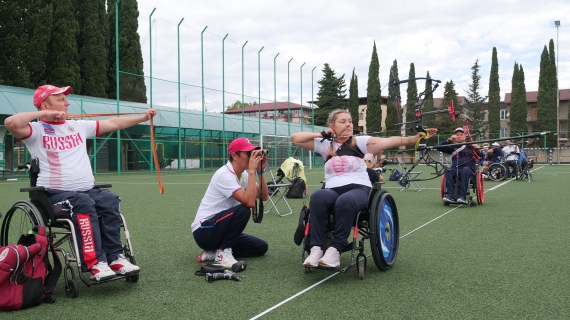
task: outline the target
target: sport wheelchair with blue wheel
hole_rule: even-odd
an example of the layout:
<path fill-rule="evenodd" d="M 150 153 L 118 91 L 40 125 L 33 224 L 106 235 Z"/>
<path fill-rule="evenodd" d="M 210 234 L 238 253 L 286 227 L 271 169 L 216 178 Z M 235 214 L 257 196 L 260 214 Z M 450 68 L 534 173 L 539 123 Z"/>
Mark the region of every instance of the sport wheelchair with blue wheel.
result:
<path fill-rule="evenodd" d="M 71 210 L 65 205 L 52 205 L 45 193 L 46 188 L 36 185 L 39 169 L 39 159 L 33 158 L 29 164 L 19 165 L 19 169 L 29 169 L 30 181 L 30 187 L 20 189 L 21 192 L 28 192 L 30 200 L 19 200 L 6 212 L 0 232 L 0 246 L 16 243 L 21 235 L 29 232 L 38 226 L 44 226 L 47 231 L 47 236 L 53 244 L 54 248 L 61 254 L 65 263 L 64 271 L 65 295 L 71 298 L 76 298 L 79 294 L 79 289 L 72 263 L 76 264 L 80 279 L 88 286 L 124 278 L 129 282 L 137 282 L 140 274 L 124 275 L 117 275 L 111 279 L 100 281 L 92 281 L 89 277 L 85 277 L 82 271 L 81 260 L 78 256 L 79 246 L 75 231 L 75 227 L 69 214 Z M 133 252 L 128 229 L 124 218 L 121 213 L 122 227 L 124 232 L 123 249 L 124 255 L 131 263 L 136 265 L 135 257 Z M 95 188 L 111 188 L 110 184 L 94 185 Z M 66 242 L 69 246 L 69 252 L 62 247 Z M 58 235 L 63 236 L 56 240 Z"/>
<path fill-rule="evenodd" d="M 477 170 L 470 177 L 469 186 L 467 190 L 466 199 L 467 203 L 472 207 L 474 207 L 478 204 L 480 205 L 484 203 L 484 180 L 482 174 L 482 172 Z M 462 176 L 458 175 L 454 186 L 453 197 L 452 202 L 444 202 L 444 205 L 447 206 L 451 204 L 463 204 L 457 201 L 459 194 L 459 189 L 461 182 L 461 177 Z M 441 198 L 443 199 L 447 193 L 446 180 L 446 174 L 442 174 L 441 187 L 440 189 L 441 193 Z"/>
<path fill-rule="evenodd" d="M 374 262 L 380 271 L 387 271 L 394 265 L 397 256 L 399 243 L 399 221 L 397 208 L 394 198 L 385 190 L 381 189 L 383 182 L 378 182 L 378 172 L 368 197 L 368 208 L 357 213 L 352 228 L 352 235 L 353 241 L 346 246 L 342 252 L 351 252 L 350 261 L 344 268 L 331 268 L 320 266 L 315 268 L 346 272 L 356 263 L 359 279 L 363 279 L 366 268 L 367 258 L 364 252 L 365 241 L 369 239 Z M 305 255 L 309 253 L 311 248 L 310 239 L 310 225 L 309 220 L 310 210 L 305 204 L 301 211 L 297 229 L 294 236 L 294 240 L 297 245 L 302 245 L 302 261 L 306 260 Z M 329 211 L 329 216 L 325 230 L 325 242 L 322 248 L 324 252 L 330 246 L 334 233 L 334 213 Z M 311 267 L 304 266 L 305 273 L 309 273 Z M 377 172 L 381 169 L 369 169 Z M 355 258 L 356 250 L 358 253 Z"/>

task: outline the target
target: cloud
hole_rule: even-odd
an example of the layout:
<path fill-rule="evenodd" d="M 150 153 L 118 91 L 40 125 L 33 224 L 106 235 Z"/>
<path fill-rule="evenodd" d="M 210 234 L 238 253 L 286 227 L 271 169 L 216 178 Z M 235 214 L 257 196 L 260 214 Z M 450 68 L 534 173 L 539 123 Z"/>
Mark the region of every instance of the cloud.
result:
<path fill-rule="evenodd" d="M 202 80 L 209 110 L 221 110 L 224 103 L 228 105 L 242 98 L 242 90 L 245 101 L 283 101 L 289 99 L 293 102 L 308 101 L 316 97 L 324 63 L 328 63 L 338 76 L 344 74 L 347 88 L 354 68 L 359 80 L 359 96 L 365 96 L 372 45 L 376 42 L 380 64 L 380 80 L 383 88 L 388 82 L 389 71 L 393 61 L 397 59 L 400 79 L 408 78 L 410 62 L 415 64 L 416 77 L 425 77 L 428 70 L 433 78 L 443 80 L 454 79 L 458 94 L 463 95 L 470 82 L 471 67 L 479 58 L 481 81 L 484 90 L 488 89 L 492 47 L 496 47 L 498 52 L 501 98 L 511 89 L 510 81 L 515 61 L 524 65 L 527 91 L 537 90 L 540 56 L 543 47 L 551 39 L 557 39 L 553 21 L 562 18 L 559 13 L 570 12 L 570 2 L 560 0 L 532 1 L 498 0 L 460 1 L 445 0 L 378 2 L 359 0 L 347 2 L 281 0 L 267 1 L 252 0 L 236 2 L 213 0 L 198 3 L 179 0 L 139 0 L 139 32 L 141 36 L 145 75 L 150 76 L 150 42 L 152 38 L 152 76 L 163 80 L 153 80 L 153 103 L 178 106 L 178 58 L 177 23 L 184 18 L 180 28 L 181 72 L 182 94 L 186 100 L 185 106 L 202 108 Z M 563 19 L 559 34 L 560 88 L 570 88 L 570 75 L 567 71 L 570 64 L 570 36 Z M 148 16 L 154 7 L 152 34 L 149 31 Z M 436 98 L 443 95 L 443 87 L 434 93 Z M 201 34 L 204 40 L 202 57 Z M 221 91 L 223 86 L 226 91 L 225 98 Z"/>

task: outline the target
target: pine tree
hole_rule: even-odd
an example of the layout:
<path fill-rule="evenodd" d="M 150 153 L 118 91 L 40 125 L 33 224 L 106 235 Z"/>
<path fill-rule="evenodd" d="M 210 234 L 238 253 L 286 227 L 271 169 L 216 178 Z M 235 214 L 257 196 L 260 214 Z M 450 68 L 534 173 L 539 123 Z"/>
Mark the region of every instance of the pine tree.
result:
<path fill-rule="evenodd" d="M 106 15 L 105 0 L 82 0 L 77 2 L 78 21 L 81 29 L 78 41 L 79 51 L 79 56 L 82 84 L 82 90 L 81 94 L 90 96 L 107 98 L 108 76 L 107 72 L 108 66 L 107 59 L 108 53 L 107 46 L 109 42 L 108 23 Z"/>
<path fill-rule="evenodd" d="M 510 111 L 509 120 L 510 118 L 510 135 L 527 131 L 527 123 L 526 119 L 527 113 L 526 108 L 526 104 L 523 104 L 523 96 L 526 96 L 526 92 L 521 91 L 521 75 L 518 63 L 515 63 L 512 80 L 511 98 Z"/>
<path fill-rule="evenodd" d="M 387 105 L 387 114 L 385 119 L 385 123 L 386 131 L 387 136 L 399 135 L 401 134 L 400 130 L 401 126 L 396 124 L 404 121 L 402 119 L 401 108 L 398 111 L 395 103 L 395 99 L 400 98 L 400 89 L 399 85 L 390 85 L 388 90 Z M 390 70 L 389 80 L 389 84 L 399 79 L 398 71 L 397 60 L 394 60 L 393 64 Z"/>
<path fill-rule="evenodd" d="M 429 94 L 432 90 L 433 89 L 432 82 L 428 80 L 426 80 L 425 85 L 425 93 L 430 95 L 425 98 L 422 110 L 424 111 L 422 112 L 428 112 L 433 111 L 435 110 L 434 105 L 434 103 L 433 94 Z M 435 127 L 435 116 L 431 115 L 432 116 L 427 116 L 423 119 L 424 127 L 427 128 L 431 128 Z M 428 70 L 426 77 L 427 79 L 431 79 L 430 75 Z M 417 95 L 414 99 L 414 103 L 415 103 L 417 99 Z M 415 114 L 414 117 L 415 119 Z"/>
<path fill-rule="evenodd" d="M 29 7 L 28 1 L 23 1 L 12 0 L 8 1 L 0 1 L 0 76 L 3 80 L 3 84 L 13 86 L 26 87 L 30 87 L 30 75 L 25 62 L 27 58 L 26 46 L 29 41 L 25 26 L 26 22 L 25 19 L 26 13 Z"/>
<path fill-rule="evenodd" d="M 415 121 L 415 105 L 417 101 L 418 95 L 417 85 L 416 80 L 411 80 L 408 82 L 407 93 L 407 99 L 405 108 L 406 110 L 406 122 Z M 415 66 L 413 62 L 410 65 L 409 77 L 407 78 L 411 79 L 415 78 Z M 406 127 L 408 129 L 414 126 L 412 124 L 407 124 Z"/>
<path fill-rule="evenodd" d="M 81 92 L 81 87 L 80 68 L 78 63 L 79 59 L 77 44 L 77 37 L 79 33 L 79 26 L 74 14 L 75 12 L 75 1 L 71 0 L 53 0 L 53 30 L 48 49 L 46 77 L 48 83 L 58 86 L 72 86 L 75 92 Z"/>
<path fill-rule="evenodd" d="M 488 106 L 488 114 L 489 138 L 498 138 L 500 135 L 500 89 L 498 68 L 499 66 L 498 64 L 497 51 L 495 46 L 492 53 L 492 62 L 490 74 L 488 95 L 489 99 Z"/>
<path fill-rule="evenodd" d="M 350 112 L 355 129 L 358 129 L 359 112 L 358 108 L 359 108 L 358 85 L 358 80 L 354 68 L 353 71 L 349 86 L 349 97 L 347 106 Z"/>
<path fill-rule="evenodd" d="M 451 80 L 446 82 L 444 88 L 444 96 L 442 99 L 440 108 L 446 108 L 450 105 L 450 101 L 454 101 L 454 109 L 461 114 L 463 113 L 463 107 L 460 103 L 457 92 L 455 90 L 455 83 Z M 440 114 L 436 118 L 436 126 L 438 129 L 438 134 L 449 135 L 453 135 L 455 128 L 459 126 L 450 120 L 447 115 Z"/>
<path fill-rule="evenodd" d="M 482 111 L 481 105 L 486 98 L 480 95 L 481 86 L 480 82 L 481 76 L 479 75 L 479 71 L 480 67 L 478 63 L 478 57 L 475 63 L 471 68 L 471 79 L 472 81 L 467 92 L 467 96 L 470 106 L 469 115 L 472 121 L 470 127 L 474 130 L 470 130 L 472 131 L 479 130 L 486 131 L 486 127 L 484 115 Z"/>
<path fill-rule="evenodd" d="M 145 103 L 147 102 L 146 89 L 144 78 L 142 55 L 138 31 L 138 5 L 136 0 L 122 0 L 119 4 L 119 71 L 131 74 L 120 74 L 120 86 L 119 98 L 122 100 Z M 115 14 L 115 3 L 108 5 L 109 47 L 109 66 L 108 70 L 109 80 L 109 85 L 107 91 L 107 97 L 113 99 L 117 97 L 116 86 L 116 71 Z"/>
<path fill-rule="evenodd" d="M 552 97 L 552 89 L 553 79 L 550 56 L 545 45 L 544 47 L 540 63 L 539 84 L 537 100 L 537 129 L 540 131 L 547 131 L 556 132 L 556 104 Z M 556 146 L 556 136 L 550 134 L 546 136 L 546 142 L 548 147 L 552 147 Z"/>
<path fill-rule="evenodd" d="M 366 125 L 367 133 L 378 132 L 382 130 L 381 124 L 382 116 L 381 104 L 382 100 L 381 95 L 381 90 L 379 76 L 379 69 L 380 67 L 375 42 L 374 40 L 373 50 L 368 74 L 367 95 Z"/>
<path fill-rule="evenodd" d="M 30 41 L 27 46 L 27 67 L 30 73 L 30 88 L 35 88 L 47 83 L 46 76 L 46 63 L 48 55 L 48 47 L 51 40 L 53 23 L 53 7 L 51 3 L 46 3 L 45 0 L 32 0 L 32 6 L 29 11 L 30 17 L 27 21 L 27 30 Z"/>
<path fill-rule="evenodd" d="M 345 87 L 344 74 L 340 77 L 336 77 L 335 71 L 331 69 L 328 63 L 325 63 L 323 70 L 323 78 L 317 81 L 319 85 L 319 90 L 317 94 L 318 107 L 315 111 L 315 119 L 314 121 L 315 125 L 324 126 L 328 126 L 327 119 L 330 112 L 339 108 L 344 107 L 344 100 L 346 96 L 346 91 Z"/>

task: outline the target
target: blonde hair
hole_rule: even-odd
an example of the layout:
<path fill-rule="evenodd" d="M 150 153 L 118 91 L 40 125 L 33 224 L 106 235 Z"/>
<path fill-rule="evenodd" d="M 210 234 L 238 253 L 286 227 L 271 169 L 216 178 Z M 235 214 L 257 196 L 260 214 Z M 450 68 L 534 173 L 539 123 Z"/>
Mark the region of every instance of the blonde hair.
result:
<path fill-rule="evenodd" d="M 332 125 L 334 126 L 334 124 L 339 114 L 345 113 L 350 115 L 350 112 L 346 109 L 339 109 L 341 108 L 333 110 L 329 114 L 329 115 L 327 119 L 327 123 L 329 126 Z M 334 150 L 333 146 L 331 141 L 331 143 L 329 147 L 329 154 L 332 156 L 337 156 L 337 154 Z M 351 139 L 350 147 L 354 147 L 356 144 L 356 139 Z"/>

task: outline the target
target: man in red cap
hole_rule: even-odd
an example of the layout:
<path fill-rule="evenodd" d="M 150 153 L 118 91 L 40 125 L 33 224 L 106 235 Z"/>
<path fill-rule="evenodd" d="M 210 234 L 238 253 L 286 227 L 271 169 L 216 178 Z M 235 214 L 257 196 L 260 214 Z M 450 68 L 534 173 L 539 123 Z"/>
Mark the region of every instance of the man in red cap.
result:
<path fill-rule="evenodd" d="M 123 256 L 120 232 L 122 221 L 119 211 L 119 197 L 110 191 L 94 188 L 94 177 L 85 144 L 88 138 L 127 128 L 148 120 L 156 115 L 156 110 L 148 109 L 143 116 L 115 118 L 100 121 L 80 120 L 66 120 L 70 103 L 66 100 L 72 89 L 68 86 L 60 88 L 52 85 L 43 85 L 36 89 L 32 100 L 37 111 L 31 112 L 22 112 L 5 119 L 5 126 L 12 135 L 25 143 L 32 157 L 39 159 L 39 170 L 37 185 L 45 187 L 47 196 L 52 204 L 65 204 L 70 208 L 72 220 L 76 227 L 76 233 L 80 250 L 79 254 L 84 272 L 89 271 L 93 281 L 103 281 L 119 275 L 129 275 L 138 273 L 141 268 L 132 264 Z M 41 120 L 36 122 L 37 117 Z"/>
<path fill-rule="evenodd" d="M 481 152 L 479 146 L 476 144 L 472 144 L 457 146 L 446 146 L 449 144 L 457 144 L 464 143 L 466 139 L 466 136 L 463 128 L 459 127 L 454 130 L 454 135 L 448 139 L 441 142 L 436 148 L 440 151 L 444 153 L 450 154 L 452 163 L 449 169 L 445 174 L 446 192 L 442 200 L 447 203 L 454 202 L 465 204 L 467 203 L 466 195 L 469 185 L 469 180 L 471 176 L 476 170 L 475 160 L 473 154 L 475 153 L 481 158 Z M 461 177 L 461 184 L 459 188 L 459 193 L 457 199 L 454 199 L 454 189 L 457 176 Z"/>
<path fill-rule="evenodd" d="M 268 191 L 261 164 L 265 164 L 267 160 L 261 153 L 260 147 L 254 145 L 246 138 L 237 138 L 230 143 L 228 150 L 228 162 L 215 172 L 198 209 L 196 216 L 191 226 L 194 238 L 198 246 L 204 250 L 197 258 L 197 263 L 212 260 L 228 268 L 238 261 L 233 257 L 252 257 L 264 255 L 268 249 L 268 245 L 266 241 L 257 237 L 243 233 L 251 214 L 250 209 L 256 205 L 256 199 L 261 195 L 261 200 L 265 202 L 268 198 Z M 256 185 L 256 175 L 258 175 L 260 183 Z"/>

